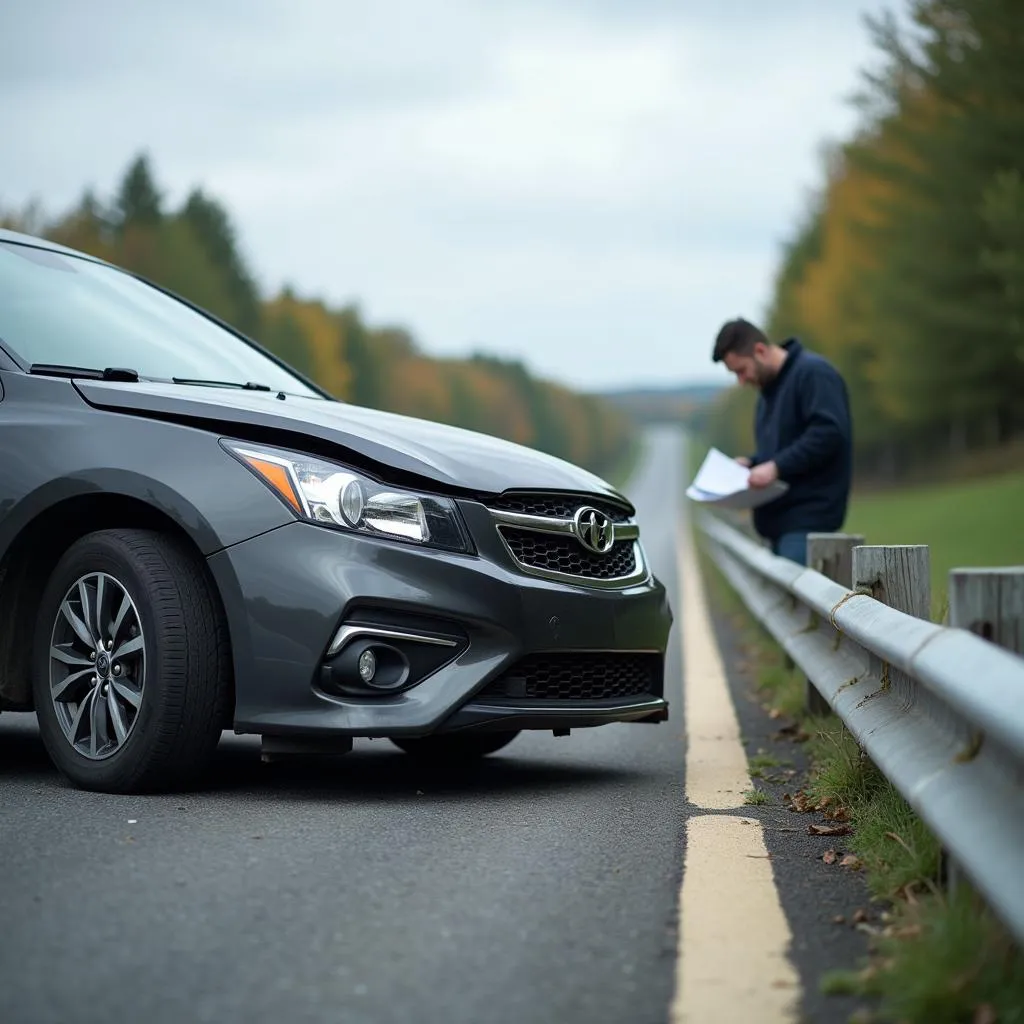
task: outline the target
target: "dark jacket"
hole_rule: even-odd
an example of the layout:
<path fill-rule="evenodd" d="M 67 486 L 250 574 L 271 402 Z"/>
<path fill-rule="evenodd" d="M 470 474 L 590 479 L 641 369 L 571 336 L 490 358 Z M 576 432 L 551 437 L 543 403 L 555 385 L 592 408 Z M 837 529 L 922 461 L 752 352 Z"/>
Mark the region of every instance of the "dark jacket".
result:
<path fill-rule="evenodd" d="M 752 460 L 754 464 L 775 460 L 780 479 L 790 484 L 787 493 L 753 511 L 754 526 L 760 535 L 772 541 L 787 532 L 839 532 L 845 519 L 852 477 L 852 428 L 847 388 L 840 374 L 824 357 L 805 349 L 796 338 L 783 343 L 788 355 L 776 379 L 763 389 L 757 403 L 755 425 L 757 451 Z"/>

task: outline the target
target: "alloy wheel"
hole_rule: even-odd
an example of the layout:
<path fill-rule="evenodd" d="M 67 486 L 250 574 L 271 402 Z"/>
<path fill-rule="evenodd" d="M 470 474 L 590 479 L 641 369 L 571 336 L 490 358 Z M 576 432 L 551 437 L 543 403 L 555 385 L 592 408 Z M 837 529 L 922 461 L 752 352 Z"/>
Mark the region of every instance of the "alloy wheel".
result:
<path fill-rule="evenodd" d="M 97 572 L 80 577 L 68 590 L 58 610 L 51 635 L 49 681 L 50 695 L 58 722 L 66 739 L 79 754 L 92 760 L 104 760 L 122 748 L 137 721 L 143 698 L 146 661 L 145 639 L 138 611 L 126 588 L 111 574 Z"/>

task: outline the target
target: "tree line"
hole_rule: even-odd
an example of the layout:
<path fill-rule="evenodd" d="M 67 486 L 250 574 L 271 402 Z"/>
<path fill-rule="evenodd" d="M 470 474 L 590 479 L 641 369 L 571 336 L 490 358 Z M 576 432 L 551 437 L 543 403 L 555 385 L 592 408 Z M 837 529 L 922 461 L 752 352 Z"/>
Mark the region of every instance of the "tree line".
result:
<path fill-rule="evenodd" d="M 864 74 L 856 131 L 827 154 L 823 185 L 784 249 L 765 326 L 773 341 L 795 335 L 831 359 L 843 371 L 851 392 L 858 469 L 866 475 L 896 478 L 921 462 L 999 446 L 1024 433 L 1024 4 L 1019 0 L 912 0 L 906 30 L 891 13 L 867 21 L 880 68 Z M 731 450 L 748 451 L 753 395 L 731 388 L 710 412 L 708 427 L 713 442 Z"/>
<path fill-rule="evenodd" d="M 462 359 L 429 357 L 405 328 L 367 324 L 356 305 L 336 306 L 283 285 L 275 294 L 264 295 L 240 249 L 237 232 L 224 205 L 201 188 L 194 188 L 177 209 L 170 208 L 157 182 L 146 152 L 133 158 L 111 198 L 104 203 L 89 189 L 71 210 L 55 218 L 46 218 L 35 203 L 20 211 L 0 212 L 0 226 L 35 234 L 102 258 L 148 279 L 192 301 L 265 346 L 337 398 L 352 403 L 453 424 L 519 442 L 605 474 L 612 474 L 627 457 L 635 438 L 635 426 L 628 416 L 605 400 L 535 376 L 518 360 L 504 360 L 478 353 Z"/>

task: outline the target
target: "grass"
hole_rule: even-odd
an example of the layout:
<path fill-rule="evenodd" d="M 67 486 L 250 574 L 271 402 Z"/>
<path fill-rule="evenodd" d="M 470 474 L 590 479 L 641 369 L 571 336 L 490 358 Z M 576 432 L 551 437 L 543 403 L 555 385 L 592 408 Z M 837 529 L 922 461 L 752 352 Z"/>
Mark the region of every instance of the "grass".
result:
<path fill-rule="evenodd" d="M 771 801 L 770 796 L 764 791 L 756 787 L 744 792 L 743 797 L 743 801 L 745 805 L 768 805 Z"/>
<path fill-rule="evenodd" d="M 749 763 L 752 768 L 759 769 L 786 766 L 791 765 L 791 761 L 768 754 L 763 751 L 757 751 L 759 752 L 749 758 Z"/>
<path fill-rule="evenodd" d="M 1024 1023 L 1024 960 L 1003 929 L 996 927 L 973 893 L 961 888 L 952 898 L 936 898 L 913 906 L 900 927 L 878 941 L 878 963 L 861 974 L 862 989 L 882 997 L 894 1020 L 926 1021 L 930 1024 L 958 1024 L 962 1021 L 981 1020 L 1002 1024 Z"/>
<path fill-rule="evenodd" d="M 824 993 L 872 998 L 878 1008 L 857 1019 L 902 1024 L 1024 1024 L 1024 953 L 1001 924 L 967 887 L 958 887 L 953 896 L 941 884 L 942 861 L 939 843 L 904 799 L 870 761 L 836 715 L 811 716 L 804 710 L 805 682 L 800 670 L 788 666 L 780 647 L 757 623 L 699 544 L 699 557 L 709 595 L 718 608 L 735 620 L 745 645 L 753 650 L 757 667 L 756 687 L 763 702 L 798 725 L 811 766 L 804 790 L 808 807 L 849 822 L 853 831 L 845 845 L 859 860 L 870 894 L 885 907 L 882 926 L 873 928 L 867 962 L 824 974 L 818 984 Z M 749 758 L 752 778 L 760 776 L 777 760 L 760 749 Z M 745 803 L 768 803 L 769 795 L 756 788 L 743 795 Z M 972 557 L 957 564 L 979 563 Z M 993 556 L 995 564 L 1008 560 Z"/>
<path fill-rule="evenodd" d="M 869 545 L 929 544 L 930 550 L 933 616 L 940 620 L 945 607 L 949 572 L 953 568 L 1024 565 L 1024 531 L 1020 527 L 1021 511 L 1024 506 L 1024 472 L 1016 471 L 988 478 L 859 495 L 854 493 L 843 532 L 863 534 Z"/>

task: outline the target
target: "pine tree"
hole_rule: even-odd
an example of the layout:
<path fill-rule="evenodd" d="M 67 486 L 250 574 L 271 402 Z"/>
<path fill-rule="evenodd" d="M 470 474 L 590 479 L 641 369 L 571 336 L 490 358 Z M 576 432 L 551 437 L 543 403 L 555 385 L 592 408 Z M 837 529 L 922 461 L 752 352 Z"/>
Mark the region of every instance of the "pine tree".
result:
<path fill-rule="evenodd" d="M 897 188 L 880 204 L 881 226 L 871 232 L 881 258 L 869 282 L 891 353 L 883 386 L 903 392 L 907 423 L 946 429 L 954 445 L 962 444 L 979 423 L 1010 416 L 1024 387 L 1024 363 L 1019 359 L 1020 337 L 1012 325 L 1024 314 L 1019 296 L 1006 283 L 1007 245 L 1016 245 L 1003 227 L 1020 209 L 1021 194 L 1012 183 L 1024 166 L 1024 6 L 1017 0 L 916 0 L 911 13 L 922 37 L 916 44 L 895 30 L 891 21 L 874 24 L 876 39 L 889 60 L 885 73 L 873 82 L 879 111 L 878 132 L 893 142 L 887 151 L 854 147 L 850 152 L 862 167 L 891 181 Z"/>
<path fill-rule="evenodd" d="M 179 216 L 189 225 L 211 261 L 223 276 L 225 289 L 231 301 L 231 309 L 224 317 L 245 333 L 254 334 L 259 328 L 259 296 L 255 280 L 239 251 L 236 234 L 224 207 L 197 187 L 189 195 Z"/>
<path fill-rule="evenodd" d="M 154 227 L 163 220 L 163 195 L 156 184 L 150 168 L 149 159 L 146 153 L 140 153 L 130 165 L 123 178 L 114 203 L 115 221 L 122 230 L 130 226 Z"/>

